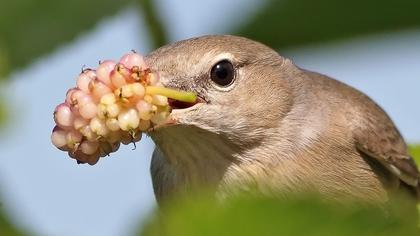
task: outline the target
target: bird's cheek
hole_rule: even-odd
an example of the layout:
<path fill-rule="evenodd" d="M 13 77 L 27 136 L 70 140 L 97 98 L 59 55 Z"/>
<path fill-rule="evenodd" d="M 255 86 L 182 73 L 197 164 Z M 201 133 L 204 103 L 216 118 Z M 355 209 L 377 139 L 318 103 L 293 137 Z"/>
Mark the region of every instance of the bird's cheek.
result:
<path fill-rule="evenodd" d="M 188 124 L 191 122 L 192 116 L 191 112 L 185 111 L 183 111 L 187 109 L 173 109 L 169 117 L 168 122 L 169 125 L 175 125 Z"/>
<path fill-rule="evenodd" d="M 166 128 L 167 127 L 179 124 L 179 122 L 173 117 L 171 116 L 173 115 L 169 115 L 168 119 L 164 122 L 156 125 L 147 132 L 151 132 Z"/>
<path fill-rule="evenodd" d="M 189 108 L 185 109 L 176 109 L 172 110 L 171 117 L 173 124 L 180 125 L 195 126 L 199 128 L 203 128 L 206 129 L 206 127 L 210 125 L 211 122 L 208 122 L 209 118 L 211 120 L 213 112 L 209 109 L 209 105 L 204 103 L 198 103 L 193 106 Z"/>
<path fill-rule="evenodd" d="M 155 126 L 152 130 L 156 130 L 164 128 L 171 126 L 180 125 L 191 125 L 192 122 L 193 124 L 194 116 L 195 115 L 189 116 L 191 115 L 190 113 L 192 112 L 184 111 L 186 109 L 173 109 L 167 120 L 164 122 Z"/>
<path fill-rule="evenodd" d="M 203 115 L 206 115 L 206 104 L 202 103 L 197 103 L 191 107 L 182 109 L 173 109 L 166 120 L 166 121 L 154 126 L 150 131 L 151 132 L 166 128 L 172 126 L 195 126 L 199 128 L 203 128 L 202 125 L 203 121 L 202 120 Z"/>

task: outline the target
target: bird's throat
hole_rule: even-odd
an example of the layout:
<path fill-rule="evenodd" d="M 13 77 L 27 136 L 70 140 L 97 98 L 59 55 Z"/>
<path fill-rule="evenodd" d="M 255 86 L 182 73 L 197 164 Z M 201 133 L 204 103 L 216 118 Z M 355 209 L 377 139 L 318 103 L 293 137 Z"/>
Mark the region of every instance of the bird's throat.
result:
<path fill-rule="evenodd" d="M 227 170 L 231 165 L 235 163 L 235 158 L 237 151 L 232 143 L 219 135 L 200 129 L 194 126 L 171 126 L 153 133 L 152 137 L 163 155 L 163 159 L 161 164 L 166 165 L 166 169 L 172 171 L 164 178 L 172 178 L 175 184 L 189 188 L 193 186 L 198 186 L 211 187 L 219 184 Z"/>

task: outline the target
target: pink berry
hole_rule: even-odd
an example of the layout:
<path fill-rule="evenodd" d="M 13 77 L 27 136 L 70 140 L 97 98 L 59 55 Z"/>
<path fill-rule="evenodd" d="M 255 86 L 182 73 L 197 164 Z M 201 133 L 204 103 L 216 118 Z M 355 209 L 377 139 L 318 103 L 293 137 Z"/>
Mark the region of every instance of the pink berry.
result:
<path fill-rule="evenodd" d="M 135 129 L 138 127 L 140 118 L 139 117 L 137 110 L 133 108 L 121 112 L 118 116 L 118 122 L 121 129 L 122 130 L 127 131 Z"/>
<path fill-rule="evenodd" d="M 67 131 L 66 131 L 62 129 L 57 126 L 55 126 L 51 135 L 51 139 L 53 144 L 58 148 L 60 149 L 66 147 L 67 143 Z"/>
<path fill-rule="evenodd" d="M 85 154 L 80 150 L 75 150 L 77 151 L 72 151 L 68 152 L 68 155 L 72 158 L 78 160 L 78 164 L 79 162 L 82 163 L 87 163 L 88 159 L 89 159 L 89 155 Z"/>
<path fill-rule="evenodd" d="M 146 102 L 151 104 L 153 100 L 152 96 L 147 94 L 147 95 L 144 96 L 143 100 Z"/>
<path fill-rule="evenodd" d="M 93 102 L 90 102 L 86 103 L 81 106 L 79 106 L 79 112 L 81 116 L 85 119 L 91 119 L 95 117 L 97 113 L 97 107 Z"/>
<path fill-rule="evenodd" d="M 106 142 L 100 142 L 100 148 L 99 146 L 100 154 L 99 152 L 100 157 L 104 157 L 108 155 L 112 152 L 112 145 L 110 143 Z"/>
<path fill-rule="evenodd" d="M 161 106 L 167 106 L 168 104 L 168 98 L 164 96 L 160 95 L 152 95 L 152 102 L 154 105 Z"/>
<path fill-rule="evenodd" d="M 132 83 L 131 85 L 130 83 L 130 88 L 134 96 L 135 96 L 140 99 L 144 97 L 145 91 L 145 90 L 144 86 L 140 83 Z"/>
<path fill-rule="evenodd" d="M 92 70 L 86 70 L 79 75 L 77 79 L 77 87 L 81 90 L 86 93 L 89 93 L 89 88 L 88 86 L 90 82 L 91 81 L 96 78 L 96 75 L 94 71 Z"/>
<path fill-rule="evenodd" d="M 80 131 L 86 139 L 86 140 L 91 141 L 96 141 L 98 137 L 96 133 L 91 129 L 90 125 L 87 125 L 83 127 L 80 130 Z"/>
<path fill-rule="evenodd" d="M 96 71 L 97 77 L 98 79 L 107 85 L 107 86 L 112 87 L 112 85 L 110 77 L 111 71 L 113 71 L 115 67 L 116 63 L 114 61 L 108 60 L 106 60 L 102 62 L 101 63 L 97 69 Z"/>
<path fill-rule="evenodd" d="M 152 105 L 149 103 L 143 100 L 139 100 L 141 101 L 137 102 L 136 107 L 139 113 L 139 117 L 144 120 L 148 120 L 150 119 L 152 115 L 151 113 L 152 109 Z"/>
<path fill-rule="evenodd" d="M 101 119 L 106 119 L 108 117 L 107 114 L 107 109 L 106 111 L 107 106 L 101 103 L 97 106 L 97 117 Z"/>
<path fill-rule="evenodd" d="M 127 84 L 127 80 L 129 79 L 129 71 L 121 64 L 117 64 L 112 72 L 111 71 L 110 78 L 112 83 L 114 87 L 118 89 Z"/>
<path fill-rule="evenodd" d="M 110 131 L 106 125 L 106 124 L 105 120 L 100 119 L 97 117 L 95 117 L 91 120 L 90 125 L 90 126 L 93 132 L 97 134 L 99 136 L 104 137 L 108 135 Z"/>
<path fill-rule="evenodd" d="M 121 138 L 121 143 L 124 143 L 122 144 L 127 145 L 131 143 L 139 141 L 141 139 L 142 133 L 139 131 L 135 131 L 134 133 L 130 132 L 124 132 Z"/>
<path fill-rule="evenodd" d="M 70 130 L 67 134 L 66 138 L 67 140 L 67 146 L 71 149 L 73 149 L 77 147 L 76 145 L 80 144 L 81 140 L 82 142 L 83 135 L 79 132 L 75 130 Z"/>
<path fill-rule="evenodd" d="M 101 97 L 100 103 L 104 104 L 105 105 L 110 105 L 115 103 L 116 101 L 115 95 L 112 93 L 108 93 L 110 94 L 107 94 Z"/>
<path fill-rule="evenodd" d="M 144 59 L 140 54 L 136 53 L 129 53 L 127 54 L 126 54 L 121 58 L 119 62 L 127 67 L 127 68 L 132 69 L 133 67 L 137 67 L 139 71 L 140 70 L 145 70 L 147 67 L 145 63 Z"/>
<path fill-rule="evenodd" d="M 160 83 L 160 79 L 158 74 L 156 73 L 149 73 L 147 76 L 147 78 L 149 85 L 154 86 L 158 86 Z"/>
<path fill-rule="evenodd" d="M 106 121 L 106 125 L 108 129 L 112 131 L 116 131 L 120 130 L 120 128 L 118 120 L 115 118 L 108 118 Z"/>
<path fill-rule="evenodd" d="M 119 105 L 115 103 L 114 104 L 108 105 L 107 108 L 107 113 L 108 117 L 117 117 L 121 110 L 121 109 L 120 105 Z"/>
<path fill-rule="evenodd" d="M 89 124 L 89 121 L 86 119 L 82 117 L 79 116 L 74 119 L 73 128 L 77 130 L 78 130 L 85 126 Z"/>
<path fill-rule="evenodd" d="M 121 88 L 115 91 L 115 95 L 118 97 L 129 98 L 133 96 L 134 94 L 131 88 L 131 84 L 128 84 L 121 87 Z"/>
<path fill-rule="evenodd" d="M 136 133 L 132 135 L 133 139 L 132 141 L 135 142 L 137 142 L 141 140 L 142 134 L 141 132 L 136 132 Z"/>
<path fill-rule="evenodd" d="M 141 119 L 139 123 L 138 129 L 141 131 L 148 131 L 150 128 L 151 123 L 150 120 L 145 120 Z"/>
<path fill-rule="evenodd" d="M 95 111 L 95 104 L 93 100 L 92 96 L 88 95 L 81 91 L 77 91 L 73 93 L 73 97 L 78 97 L 74 99 L 73 100 L 73 106 L 71 106 L 72 111 L 76 114 L 83 117 L 83 118 L 88 119 L 93 118 L 88 115 L 86 115 L 86 111 L 87 112 Z M 90 110 L 85 110 L 88 109 Z"/>
<path fill-rule="evenodd" d="M 92 101 L 92 97 L 88 94 L 90 93 L 86 93 L 79 89 L 73 89 L 67 94 L 69 95 L 66 101 L 69 101 L 69 104 L 76 107 L 83 105 L 85 103 L 90 102 Z"/>
<path fill-rule="evenodd" d="M 133 138 L 128 132 L 124 132 L 121 138 L 121 142 L 122 144 L 127 145 L 133 142 Z"/>
<path fill-rule="evenodd" d="M 83 141 L 80 146 L 80 150 L 84 153 L 88 155 L 92 155 L 97 152 L 97 151 L 99 147 L 99 142 L 95 141 Z"/>
<path fill-rule="evenodd" d="M 56 123 L 57 124 L 61 127 L 66 128 L 72 127 L 75 116 L 71 110 L 69 105 L 65 103 L 60 103 L 56 108 L 54 112 L 54 119 Z"/>
<path fill-rule="evenodd" d="M 126 144 L 140 141 L 143 132 L 147 132 L 152 126 L 166 122 L 170 111 L 167 97 L 152 93 L 147 94 L 147 86 L 162 86 L 159 80 L 159 75 L 150 71 L 141 55 L 136 53 L 128 53 L 121 58 L 119 62 L 108 60 L 102 61 L 96 70 L 84 70 L 77 78 L 77 87 L 68 89 L 65 102 L 57 106 L 54 113 L 54 118 L 56 125 L 51 134 L 52 143 L 59 149 L 68 152 L 69 156 L 75 159 L 80 163 L 96 164 L 100 158 L 118 150 L 121 143 Z"/>
<path fill-rule="evenodd" d="M 108 94 L 106 93 L 111 93 L 112 91 L 106 84 L 101 81 L 97 79 L 96 80 L 92 80 L 89 84 L 89 90 L 95 100 L 95 101 L 99 101 L 103 95 Z"/>
<path fill-rule="evenodd" d="M 75 91 L 79 91 L 79 89 L 75 87 L 76 88 L 70 88 L 66 93 L 66 98 L 65 102 L 68 104 L 72 104 L 72 96 Z"/>
<path fill-rule="evenodd" d="M 165 123 L 168 119 L 169 115 L 169 112 L 165 111 L 160 111 L 162 112 L 158 112 L 152 116 L 150 120 L 155 124 L 157 124 L 157 125 Z"/>
<path fill-rule="evenodd" d="M 87 162 L 90 165 L 94 165 L 99 161 L 100 155 L 99 157 L 99 152 L 94 154 L 93 154 L 88 157 Z"/>
<path fill-rule="evenodd" d="M 122 132 L 120 131 L 113 131 L 115 132 L 111 132 L 107 137 L 107 141 L 111 143 L 115 143 L 120 141 L 122 136 Z"/>
<path fill-rule="evenodd" d="M 115 152 L 119 149 L 120 145 L 120 142 L 113 142 L 115 143 L 111 143 L 111 152 Z"/>

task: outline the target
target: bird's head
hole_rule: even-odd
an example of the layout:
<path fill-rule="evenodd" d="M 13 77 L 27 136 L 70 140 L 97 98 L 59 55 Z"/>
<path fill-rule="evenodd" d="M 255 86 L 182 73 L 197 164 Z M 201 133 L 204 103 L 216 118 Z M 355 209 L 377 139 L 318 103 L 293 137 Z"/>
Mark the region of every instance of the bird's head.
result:
<path fill-rule="evenodd" d="M 290 86 L 288 78 L 293 71 L 288 71 L 290 61 L 278 55 L 275 51 L 260 43 L 240 37 L 232 36 L 204 36 L 174 43 L 158 49 L 147 56 L 146 61 L 153 71 L 157 72 L 164 86 L 181 90 L 195 92 L 198 97 L 197 103 L 191 104 L 176 102 L 171 102 L 172 112 L 170 121 L 165 125 L 156 129 L 151 135 L 157 145 L 164 149 L 177 144 L 174 140 L 188 140 L 206 143 L 213 139 L 224 140 L 219 143 L 230 145 L 232 149 L 240 149 L 258 144 L 264 140 L 270 133 L 270 129 L 277 127 L 281 119 L 288 111 L 292 103 Z"/>

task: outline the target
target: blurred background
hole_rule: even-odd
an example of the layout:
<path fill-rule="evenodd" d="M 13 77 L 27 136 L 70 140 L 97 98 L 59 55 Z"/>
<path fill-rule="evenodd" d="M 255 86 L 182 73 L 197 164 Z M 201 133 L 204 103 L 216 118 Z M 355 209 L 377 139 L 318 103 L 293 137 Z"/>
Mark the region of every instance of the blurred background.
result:
<path fill-rule="evenodd" d="M 50 136 L 53 125 L 52 113 L 55 105 L 62 101 L 68 88 L 74 86 L 76 77 L 83 66 L 95 67 L 100 59 L 116 59 L 133 48 L 143 55 L 169 42 L 207 34 L 232 34 L 244 36 L 267 44 L 302 67 L 329 75 L 355 87 L 369 95 L 387 111 L 411 146 L 414 155 L 418 157 L 420 138 L 420 111 L 418 107 L 420 96 L 420 0 L 333 1 L 329 0 L 207 0 L 203 1 L 185 0 L 92 0 L 88 1 L 26 0 L 12 1 L 0 0 L 0 213 L 0 235 L 52 235 L 56 236 L 85 235 L 132 235 L 156 207 L 149 174 L 150 159 L 153 148 L 153 142 L 145 136 L 133 152 L 131 146 L 125 146 L 110 157 L 102 159 L 96 166 L 78 165 L 50 143 Z"/>

